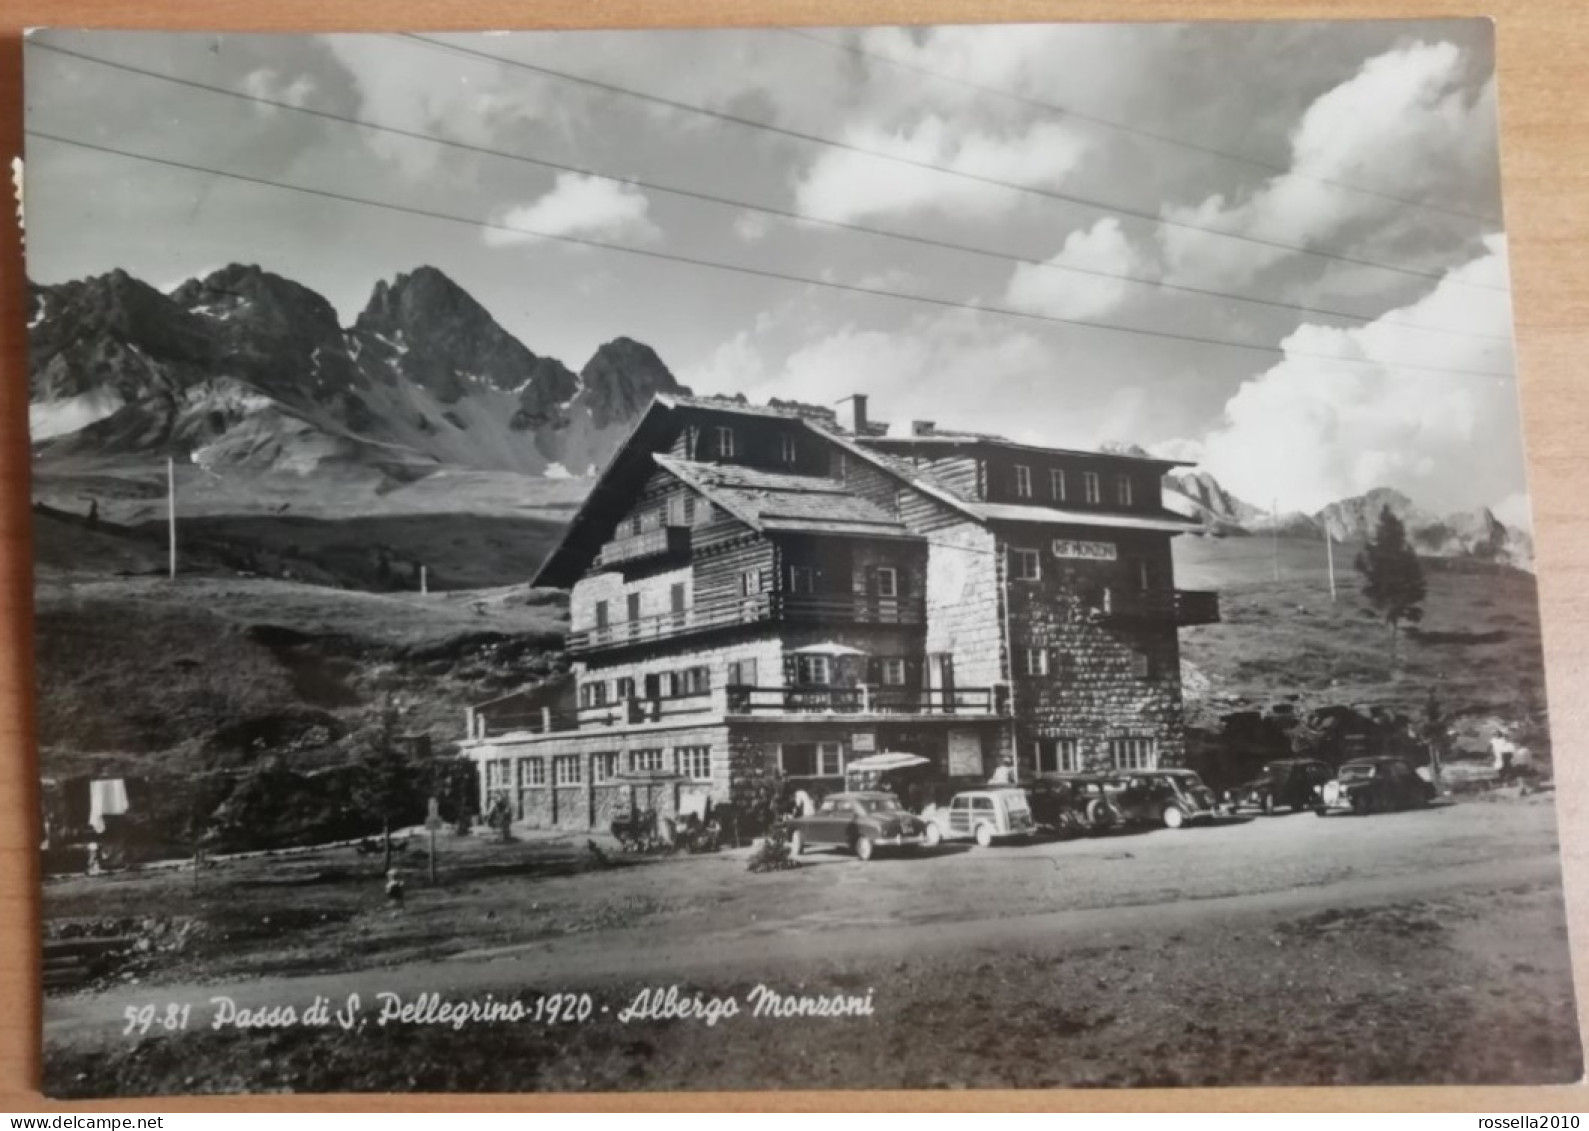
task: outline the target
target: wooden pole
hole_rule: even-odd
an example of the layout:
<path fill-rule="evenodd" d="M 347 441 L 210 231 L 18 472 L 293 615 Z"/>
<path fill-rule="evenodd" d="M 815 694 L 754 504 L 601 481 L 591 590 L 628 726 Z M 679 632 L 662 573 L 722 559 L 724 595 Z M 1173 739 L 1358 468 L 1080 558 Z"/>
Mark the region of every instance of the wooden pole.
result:
<path fill-rule="evenodd" d="M 422 594 L 428 594 L 428 566 L 420 565 L 420 590 Z"/>
<path fill-rule="evenodd" d="M 174 458 L 168 456 L 168 547 L 169 577 L 174 581 L 177 573 L 177 532 L 176 528 Z"/>
<path fill-rule="evenodd" d="M 1272 503 L 1272 544 L 1273 578 L 1277 583 L 1280 579 L 1280 563 L 1278 545 L 1278 500 L 1274 499 Z"/>
<path fill-rule="evenodd" d="M 1333 537 L 1327 525 L 1325 530 L 1327 551 L 1327 562 L 1330 593 L 1332 604 L 1337 598 L 1337 591 L 1333 552 Z"/>

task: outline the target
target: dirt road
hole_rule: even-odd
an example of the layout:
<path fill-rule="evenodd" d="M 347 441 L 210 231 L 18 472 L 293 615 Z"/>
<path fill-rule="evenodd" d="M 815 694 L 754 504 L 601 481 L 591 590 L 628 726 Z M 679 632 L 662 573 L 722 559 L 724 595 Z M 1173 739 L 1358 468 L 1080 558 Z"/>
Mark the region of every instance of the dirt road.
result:
<path fill-rule="evenodd" d="M 1364 819 L 1319 820 L 1309 813 L 1189 830 L 859 862 L 838 854 L 812 854 L 798 871 L 753 877 L 733 855 L 543 881 L 522 895 L 556 905 L 568 885 L 587 899 L 666 889 L 674 900 L 632 924 L 465 949 L 442 959 L 375 966 L 353 958 L 326 972 L 123 987 L 48 1001 L 46 1035 L 51 1065 L 66 1070 L 102 1055 L 121 1077 L 163 1091 L 180 1068 L 187 1087 L 236 1086 L 189 1068 L 207 1057 L 245 1065 L 269 1047 L 265 1077 L 238 1066 L 243 1086 L 400 1087 L 410 1077 L 428 1087 L 533 1086 L 482 1063 L 462 1074 L 450 1061 L 471 1037 L 531 1054 L 535 1087 L 901 1086 L 1153 1082 L 1330 1082 L 1338 1080 L 1532 1080 L 1577 1078 L 1579 1062 L 1551 807 L 1538 800 L 1450 807 Z M 557 990 L 591 993 L 592 1017 L 562 1030 L 381 1026 L 371 1011 L 358 1035 L 278 1031 L 122 1035 L 127 1007 L 191 1004 L 191 1030 L 210 1023 L 218 996 L 249 1009 L 359 996 L 368 1011 L 380 994 L 531 1000 Z M 865 1019 L 740 1020 L 710 1027 L 698 1020 L 616 1020 L 647 986 L 744 1002 L 758 983 L 784 994 L 870 994 L 876 1011 Z M 863 1037 L 866 1050 L 794 1071 L 809 1049 Z M 101 1085 L 99 1074 L 73 1072 L 63 1087 Z"/>

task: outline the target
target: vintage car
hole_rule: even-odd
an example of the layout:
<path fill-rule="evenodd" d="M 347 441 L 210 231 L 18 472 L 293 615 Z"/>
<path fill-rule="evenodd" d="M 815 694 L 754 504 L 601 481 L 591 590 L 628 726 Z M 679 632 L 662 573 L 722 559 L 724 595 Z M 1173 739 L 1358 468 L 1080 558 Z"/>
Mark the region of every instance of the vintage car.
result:
<path fill-rule="evenodd" d="M 1195 771 L 1183 769 L 1134 770 L 1118 776 L 1117 787 L 1109 792 L 1110 800 L 1125 824 L 1161 824 L 1166 828 L 1177 829 L 1191 822 L 1212 820 L 1218 813 L 1215 796 Z"/>
<path fill-rule="evenodd" d="M 1030 836 L 1037 830 L 1027 796 L 1020 788 L 1004 786 L 957 793 L 946 806 L 930 808 L 921 816 L 926 825 L 925 835 L 927 845 L 935 845 L 944 840 L 974 840 L 979 847 L 987 847 L 999 839 Z"/>
<path fill-rule="evenodd" d="M 1296 811 L 1313 808 L 1319 803 L 1324 785 L 1335 778 L 1335 770 L 1325 762 L 1311 759 L 1283 759 L 1266 764 L 1258 776 L 1227 793 L 1227 804 L 1232 810 L 1255 808 L 1269 814 L 1286 807 Z"/>
<path fill-rule="evenodd" d="M 1121 822 L 1121 815 L 1111 799 L 1119 787 L 1117 780 L 1102 774 L 1069 774 L 1058 777 L 1038 779 L 1028 790 L 1028 800 L 1036 825 L 1059 835 L 1088 834 L 1105 830 Z"/>
<path fill-rule="evenodd" d="M 1315 811 L 1320 817 L 1342 811 L 1363 814 L 1424 806 L 1435 798 L 1435 787 L 1416 773 L 1404 759 L 1388 756 L 1355 759 L 1342 765 L 1335 780 L 1325 784 Z"/>
<path fill-rule="evenodd" d="M 784 825 L 793 855 L 798 855 L 813 847 L 839 847 L 851 850 L 863 861 L 871 859 L 876 849 L 883 847 L 916 847 L 926 842 L 926 829 L 922 820 L 904 810 L 895 794 L 882 792 L 849 792 L 827 795 L 814 814 L 788 819 Z"/>

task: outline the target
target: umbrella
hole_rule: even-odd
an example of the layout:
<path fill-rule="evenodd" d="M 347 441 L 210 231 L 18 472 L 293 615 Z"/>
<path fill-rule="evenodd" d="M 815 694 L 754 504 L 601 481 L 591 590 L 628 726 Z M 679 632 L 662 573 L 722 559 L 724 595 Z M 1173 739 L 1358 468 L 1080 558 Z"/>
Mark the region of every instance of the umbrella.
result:
<path fill-rule="evenodd" d="M 869 654 L 862 650 L 831 641 L 814 644 L 791 650 L 796 654 L 819 654 L 835 656 L 863 656 Z"/>
<path fill-rule="evenodd" d="M 916 755 L 902 752 L 887 752 L 859 758 L 848 763 L 847 773 L 877 773 L 927 764 L 929 759 Z"/>

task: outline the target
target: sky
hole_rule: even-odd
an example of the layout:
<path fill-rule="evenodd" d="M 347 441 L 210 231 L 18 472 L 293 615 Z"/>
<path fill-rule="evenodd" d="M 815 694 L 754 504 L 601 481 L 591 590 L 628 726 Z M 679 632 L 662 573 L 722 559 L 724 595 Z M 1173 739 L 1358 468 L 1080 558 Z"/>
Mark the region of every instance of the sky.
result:
<path fill-rule="evenodd" d="M 231 262 L 256 263 L 322 292 L 351 324 L 378 280 L 430 263 L 447 272 L 531 349 L 579 368 L 600 344 L 623 334 L 646 342 L 695 391 L 826 403 L 867 392 L 873 415 L 1080 448 L 1122 442 L 1198 463 L 1255 505 L 1304 510 L 1385 485 L 1438 512 L 1489 506 L 1509 522 L 1528 523 L 1500 200 L 1491 24 L 1461 22 L 1061 25 L 426 35 L 275 36 L 39 31 L 27 43 L 27 251 L 31 278 L 47 284 L 121 268 L 163 289 Z"/>

